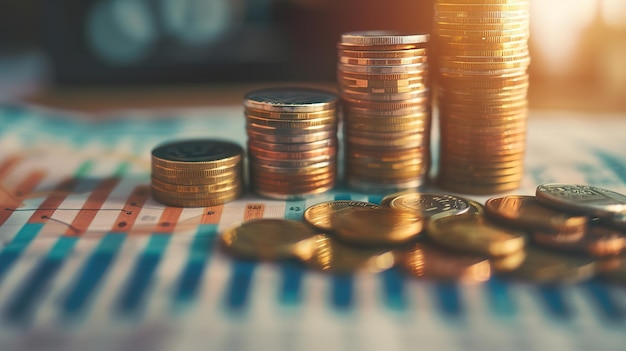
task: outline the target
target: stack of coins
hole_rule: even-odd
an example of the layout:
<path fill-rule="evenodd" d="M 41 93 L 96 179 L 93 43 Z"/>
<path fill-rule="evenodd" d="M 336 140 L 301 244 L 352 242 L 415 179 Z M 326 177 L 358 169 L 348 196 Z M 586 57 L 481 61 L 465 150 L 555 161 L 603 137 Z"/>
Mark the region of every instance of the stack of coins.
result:
<path fill-rule="evenodd" d="M 241 196 L 244 188 L 243 175 L 243 148 L 237 144 L 226 141 L 208 140 L 188 140 L 163 144 L 152 150 L 152 174 L 151 181 L 152 195 L 158 201 L 169 206 L 190 207 L 215 206 L 235 199 Z"/>
<path fill-rule="evenodd" d="M 337 76 L 340 93 L 343 101 L 343 120 L 345 151 L 345 168 L 347 184 L 358 191 L 387 193 L 391 191 L 421 187 L 427 178 L 430 167 L 430 100 L 427 80 L 428 70 L 426 45 L 429 39 L 428 35 L 406 35 L 385 31 L 345 32 L 338 43 L 338 65 Z"/>
<path fill-rule="evenodd" d="M 244 98 L 246 129 L 248 140 L 249 171 L 251 188 L 259 195 L 277 199 L 295 199 L 324 192 L 334 187 L 337 176 L 337 160 L 338 96 L 332 93 L 320 90 L 300 88 L 271 88 L 248 93 Z"/>
<path fill-rule="evenodd" d="M 437 72 L 440 137 L 439 167 L 438 179 L 441 186 L 452 191 L 474 194 L 487 194 L 509 191 L 519 187 L 523 174 L 523 162 L 525 151 L 528 76 L 527 70 L 530 60 L 528 48 L 529 26 L 529 0 L 437 0 L 435 6 L 435 26 L 437 57 Z"/>

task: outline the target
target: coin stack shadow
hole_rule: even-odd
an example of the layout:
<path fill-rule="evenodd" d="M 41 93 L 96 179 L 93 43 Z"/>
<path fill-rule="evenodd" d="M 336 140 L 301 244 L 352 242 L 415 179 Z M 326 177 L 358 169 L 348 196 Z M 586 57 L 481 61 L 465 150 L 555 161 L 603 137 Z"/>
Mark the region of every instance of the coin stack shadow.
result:
<path fill-rule="evenodd" d="M 220 205 L 240 197 L 244 191 L 243 170 L 244 151 L 242 147 L 237 144 L 226 141 L 205 139 L 201 140 L 188 140 L 164 144 L 157 147 L 152 151 L 151 162 L 151 186 L 153 198 L 166 205 L 181 207 L 200 207 Z"/>
<path fill-rule="evenodd" d="M 250 183 L 252 190 L 263 196 L 276 199 L 297 199 L 327 191 L 335 186 L 337 175 L 337 163 L 338 95 L 317 89 L 299 88 L 269 88 L 248 93 L 244 98 Z"/>
<path fill-rule="evenodd" d="M 437 69 L 439 124 L 440 131 L 438 173 L 438 182 L 441 187 L 453 191 L 471 194 L 489 194 L 509 191 L 518 188 L 523 176 L 523 166 L 526 144 L 527 95 L 528 81 L 527 69 L 530 62 L 528 47 L 529 27 L 529 0 L 488 0 L 479 2 L 471 0 L 437 0 L 435 4 L 435 39 L 437 55 Z"/>
<path fill-rule="evenodd" d="M 338 46 L 338 60 L 337 75 L 338 85 L 343 104 L 343 125 L 345 152 L 345 174 L 348 185 L 357 191 L 387 193 L 391 191 L 413 189 L 422 186 L 427 179 L 430 167 L 430 136 L 431 114 L 429 90 L 427 82 L 428 77 L 427 49 L 428 35 L 402 35 L 386 30 L 342 33 Z"/>

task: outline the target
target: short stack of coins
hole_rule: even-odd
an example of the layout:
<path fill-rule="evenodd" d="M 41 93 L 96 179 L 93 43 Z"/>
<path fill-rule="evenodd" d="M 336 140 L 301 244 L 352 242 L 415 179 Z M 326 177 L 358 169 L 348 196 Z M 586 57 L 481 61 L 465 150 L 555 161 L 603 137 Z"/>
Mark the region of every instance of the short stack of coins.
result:
<path fill-rule="evenodd" d="M 458 192 L 474 194 L 489 194 L 509 191 L 518 188 L 522 179 L 526 144 L 527 97 L 528 79 L 527 69 L 530 62 L 528 47 L 529 27 L 529 0 L 435 0 L 435 36 L 437 55 L 437 71 L 440 142 L 438 181 L 443 188 Z"/>
<path fill-rule="evenodd" d="M 324 192 L 334 187 L 337 176 L 337 160 L 338 142 L 337 138 L 338 120 L 338 95 L 321 90 L 304 88 L 271 88 L 249 92 L 244 98 L 250 182 L 252 190 L 262 196 L 278 199 L 295 199 Z"/>
<path fill-rule="evenodd" d="M 244 149 L 237 144 L 228 141 L 205 139 L 199 140 L 187 140 L 163 144 L 152 150 L 151 167 L 152 172 L 151 181 L 152 196 L 158 201 L 167 205 L 181 207 L 199 207 L 220 205 L 240 197 L 244 191 L 243 172 Z"/>
<path fill-rule="evenodd" d="M 343 124 L 345 151 L 345 172 L 348 185 L 359 191 L 385 193 L 391 191 L 417 188 L 425 183 L 430 167 L 430 133 L 431 115 L 429 89 L 427 84 L 428 74 L 427 51 L 428 35 L 411 34 L 405 35 L 387 31 L 366 31 L 342 33 L 338 47 L 338 65 L 337 74 L 338 84 L 343 103 Z"/>

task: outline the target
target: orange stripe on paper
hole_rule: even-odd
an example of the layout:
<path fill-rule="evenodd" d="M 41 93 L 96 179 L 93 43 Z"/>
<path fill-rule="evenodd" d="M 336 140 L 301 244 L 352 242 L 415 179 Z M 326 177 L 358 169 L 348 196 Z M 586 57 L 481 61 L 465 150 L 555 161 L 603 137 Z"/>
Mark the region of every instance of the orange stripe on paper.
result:
<path fill-rule="evenodd" d="M 79 235 L 85 232 L 108 197 L 115 187 L 119 184 L 120 178 L 106 178 L 99 185 L 92 193 L 84 203 L 82 208 L 72 222 L 71 226 L 65 232 L 66 235 Z"/>
<path fill-rule="evenodd" d="M 17 186 L 13 192 L 18 201 L 20 197 L 33 191 L 38 184 L 43 180 L 45 176 L 45 172 L 41 171 L 35 171 L 31 173 L 19 184 Z M 0 209 L 0 226 L 4 224 L 14 211 L 16 209 L 21 205 L 19 204 L 12 204 L 11 206 L 7 206 Z"/>
<path fill-rule="evenodd" d="M 44 223 L 52 216 L 54 212 L 61 204 L 76 186 L 78 182 L 78 178 L 71 178 L 65 180 L 55 188 L 52 192 L 44 201 L 29 219 L 28 223 Z"/>
<path fill-rule="evenodd" d="M 219 205 L 221 206 L 206 207 L 202 216 L 200 220 L 200 224 L 219 224 L 223 210 L 223 206 Z"/>
<path fill-rule="evenodd" d="M 150 186 L 142 185 L 136 187 L 132 192 L 124 205 L 124 209 L 118 216 L 111 229 L 112 232 L 129 232 L 133 226 L 138 216 L 141 209 L 145 203 L 150 197 Z"/>
<path fill-rule="evenodd" d="M 166 207 L 162 213 L 158 223 L 153 233 L 164 234 L 169 234 L 174 232 L 177 223 L 182 213 L 183 209 L 182 207 Z"/>
<path fill-rule="evenodd" d="M 0 180 L 6 176 L 23 158 L 22 156 L 14 155 L 5 160 L 1 165 L 0 163 Z"/>

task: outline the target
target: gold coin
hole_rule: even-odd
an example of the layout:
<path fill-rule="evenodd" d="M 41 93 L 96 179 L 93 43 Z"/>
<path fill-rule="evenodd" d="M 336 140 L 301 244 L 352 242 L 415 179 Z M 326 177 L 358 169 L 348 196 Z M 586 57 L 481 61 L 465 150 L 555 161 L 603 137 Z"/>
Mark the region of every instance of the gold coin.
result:
<path fill-rule="evenodd" d="M 388 195 L 381 201 L 389 206 L 387 207 L 410 211 L 418 213 L 425 219 L 429 219 L 436 215 L 458 215 L 467 212 L 470 208 L 469 203 L 464 199 L 450 194 L 432 193 L 426 193 L 411 191 Z"/>
<path fill-rule="evenodd" d="M 349 274 L 361 271 L 372 273 L 378 273 L 389 269 L 393 267 L 395 263 L 395 258 L 392 252 L 376 248 L 370 249 L 350 246 L 342 244 L 327 236 L 316 236 L 312 255 L 301 257 L 306 266 L 312 269 L 337 274 Z"/>
<path fill-rule="evenodd" d="M 337 138 L 337 130 L 325 130 L 313 132 L 305 134 L 270 134 L 266 132 L 257 130 L 257 129 L 246 126 L 246 132 L 250 140 L 273 143 L 296 144 L 315 142 L 322 140 L 335 139 Z"/>
<path fill-rule="evenodd" d="M 585 230 L 581 230 L 582 236 L 576 236 L 577 240 L 571 240 L 569 233 L 533 231 L 531 236 L 535 242 L 540 245 L 566 251 L 580 252 L 599 257 L 619 255 L 626 250 L 626 235 L 623 233 L 614 229 L 597 225 L 591 225 Z"/>
<path fill-rule="evenodd" d="M 467 30 L 471 31 L 474 30 L 497 31 L 497 30 L 504 31 L 530 31 L 530 24 L 527 18 L 520 21 L 512 21 L 502 22 L 504 21 L 478 24 L 471 21 L 444 21 L 439 19 L 435 22 L 436 34 L 438 29 L 449 30 Z"/>
<path fill-rule="evenodd" d="M 152 191 L 152 195 L 155 200 L 168 206 L 181 207 L 204 207 L 221 205 L 238 198 L 243 194 L 243 189 L 221 193 L 219 195 L 213 194 L 202 197 L 195 197 L 191 198 L 183 197 L 177 195 L 164 192 L 160 192 L 153 189 Z"/>
<path fill-rule="evenodd" d="M 356 58 L 346 57 L 340 56 L 337 61 L 342 64 L 357 65 L 367 66 L 371 65 L 376 66 L 382 66 L 405 65 L 423 64 L 427 62 L 427 56 L 421 56 L 405 58 L 390 58 L 378 59 L 360 58 Z"/>
<path fill-rule="evenodd" d="M 250 181 L 255 187 L 271 188 L 269 187 L 280 188 L 293 192 L 300 192 L 329 186 L 334 184 L 336 180 L 335 174 L 328 175 L 328 177 L 317 180 L 304 177 L 297 180 L 289 180 L 269 178 L 260 177 L 253 174 Z"/>
<path fill-rule="evenodd" d="M 262 110 L 258 110 L 253 108 L 245 108 L 243 113 L 247 116 L 251 116 L 259 118 L 271 119 L 278 120 L 305 120 L 323 118 L 327 118 L 331 117 L 336 116 L 338 111 L 336 108 L 314 112 L 275 112 Z"/>
<path fill-rule="evenodd" d="M 390 87 L 371 87 L 373 86 L 361 87 L 350 86 L 344 85 L 339 85 L 339 91 L 344 92 L 359 94 L 363 94 L 363 96 L 378 95 L 398 94 L 419 93 L 424 93 L 428 91 L 427 85 L 420 83 L 421 84 L 416 84 L 404 86 Z"/>
<path fill-rule="evenodd" d="M 499 220 L 516 227 L 531 230 L 536 230 L 552 232 L 580 232 L 585 231 L 588 221 L 587 217 L 574 215 L 561 211 L 555 210 L 542 204 L 533 196 L 510 195 L 510 196 L 491 198 L 486 201 L 485 206 L 486 212 L 489 217 L 495 220 Z"/>
<path fill-rule="evenodd" d="M 343 241 L 362 246 L 393 246 L 405 243 L 417 237 L 421 232 L 423 228 L 423 218 L 417 214 L 407 211 L 397 210 L 386 208 L 361 208 L 351 207 L 344 210 L 342 215 L 334 218 L 331 224 L 337 237 Z"/>
<path fill-rule="evenodd" d="M 301 222 L 283 219 L 273 219 L 257 219 L 245 222 L 227 230 L 220 236 L 220 241 L 222 245 L 228 252 L 241 257 L 253 259 L 274 260 L 290 258 L 303 252 L 310 252 L 313 248 L 313 244 L 318 234 L 315 229 Z"/>
<path fill-rule="evenodd" d="M 519 268 L 526 258 L 526 250 L 521 250 L 509 255 L 499 257 L 491 258 L 490 263 L 493 271 L 500 273 L 509 272 Z"/>
<path fill-rule="evenodd" d="M 333 125 L 337 123 L 337 116 L 333 115 L 333 116 L 308 119 L 293 120 L 275 119 L 266 118 L 258 117 L 250 115 L 246 115 L 246 122 L 256 125 L 262 125 L 272 127 L 279 129 L 291 129 L 289 128 L 297 129 L 325 125 Z"/>
<path fill-rule="evenodd" d="M 338 74 L 337 81 L 341 87 L 356 88 L 395 88 L 417 86 L 428 84 L 428 76 L 426 75 L 418 77 L 406 79 L 388 80 L 380 80 L 364 78 L 365 79 L 349 78 L 345 78 L 342 74 Z"/>
<path fill-rule="evenodd" d="M 339 49 L 355 50 L 372 51 L 376 51 L 399 50 L 403 50 L 424 48 L 425 44 L 409 44 L 387 45 L 355 45 L 338 42 L 337 47 Z"/>
<path fill-rule="evenodd" d="M 392 31 L 360 31 L 341 33 L 340 42 L 346 44 L 365 46 L 390 45 L 423 44 L 429 41 L 429 34 L 404 34 Z"/>
<path fill-rule="evenodd" d="M 592 260 L 582 257 L 565 255 L 533 248 L 526 249 L 526 258 L 518 268 L 506 275 L 514 279 L 519 279 L 536 283 L 576 283 L 590 279 L 595 275 L 596 265 Z"/>
<path fill-rule="evenodd" d="M 386 93 L 382 94 L 376 93 L 365 93 L 346 90 L 341 91 L 342 98 L 347 99 L 369 101 L 376 101 L 381 102 L 385 101 L 396 102 L 400 102 L 408 100 L 421 99 L 428 99 L 430 93 L 426 90 L 421 90 L 413 91 L 405 93 Z"/>
<path fill-rule="evenodd" d="M 259 158 L 263 158 L 279 160 L 298 160 L 315 159 L 321 156 L 335 156 L 337 152 L 337 146 L 325 147 L 315 150 L 301 151 L 297 152 L 293 152 L 287 151 L 287 152 L 268 150 L 256 147 L 255 145 L 249 145 L 248 146 L 249 154 L 255 157 Z"/>
<path fill-rule="evenodd" d="M 485 13 L 478 13 L 478 16 L 467 16 L 468 12 L 453 12 L 439 11 L 436 18 L 435 25 L 440 28 L 445 28 L 449 25 L 454 24 L 471 26 L 468 28 L 479 27 L 478 29 L 490 29 L 490 26 L 497 25 L 509 25 L 526 23 L 527 26 L 530 18 L 527 11 L 522 11 L 515 13 L 508 14 L 507 16 L 485 16 Z M 502 12 L 498 12 L 494 14 L 502 14 Z M 489 27 L 482 27 L 483 25 Z M 464 29 L 462 26 L 460 29 Z"/>
<path fill-rule="evenodd" d="M 480 44 L 480 43 L 491 44 L 517 42 L 530 39 L 529 33 L 522 33 L 514 35 L 510 35 L 488 36 L 490 37 L 482 36 L 473 36 L 461 34 L 443 34 L 442 35 L 440 31 L 437 36 L 438 42 L 443 43 L 464 43 L 471 44 L 473 43 Z"/>
<path fill-rule="evenodd" d="M 338 54 L 340 57 L 357 58 L 380 59 L 410 58 L 423 57 L 427 54 L 427 50 L 425 48 L 421 48 L 401 50 L 384 50 L 380 51 L 376 50 L 352 50 L 340 48 L 338 50 Z"/>
<path fill-rule="evenodd" d="M 512 11 L 516 12 L 523 11 L 528 11 L 529 7 L 528 2 L 500 4 L 478 4 L 474 3 L 470 4 L 448 3 L 437 2 L 435 5 L 435 9 L 436 13 L 439 11 L 462 11 L 470 13 L 473 12 L 507 12 Z"/>
<path fill-rule="evenodd" d="M 253 170 L 269 174 L 286 175 L 284 174 L 293 175 L 299 175 L 304 176 L 318 174 L 325 174 L 329 172 L 334 172 L 336 169 L 336 159 L 331 160 L 323 162 L 316 163 L 306 167 L 291 168 L 278 167 L 266 164 L 267 163 L 256 163 L 253 161 L 250 162 L 250 170 Z"/>
<path fill-rule="evenodd" d="M 307 143 L 287 144 L 281 143 L 277 143 L 265 142 L 257 140 L 249 139 L 247 143 L 249 148 L 252 148 L 265 150 L 287 152 L 301 152 L 310 151 L 318 149 L 329 148 L 337 148 L 338 142 L 336 138 L 331 138 L 327 139 L 323 139 L 318 141 Z"/>
<path fill-rule="evenodd" d="M 333 201 L 329 201 L 316 204 L 307 208 L 304 212 L 304 220 L 311 225 L 320 230 L 327 233 L 333 230 L 332 223 L 332 219 L 344 213 L 346 208 L 355 207 L 378 208 L 379 206 L 368 202 L 349 200 L 335 200 Z"/>
<path fill-rule="evenodd" d="M 152 165 L 158 167 L 169 169 L 180 169 L 187 170 L 208 169 L 230 167 L 240 163 L 243 157 L 243 149 L 238 145 L 232 142 L 226 141 L 206 139 L 192 139 L 162 144 L 153 149 L 151 155 Z"/>
<path fill-rule="evenodd" d="M 179 193 L 207 193 L 231 190 L 237 187 L 242 187 L 243 183 L 241 178 L 235 178 L 223 182 L 210 184 L 190 185 L 186 185 L 172 184 L 158 180 L 154 177 L 151 178 L 151 187 L 164 192 Z"/>
<path fill-rule="evenodd" d="M 184 185 L 206 185 L 220 183 L 225 181 L 243 178 L 243 172 L 241 164 L 240 166 L 233 168 L 229 168 L 222 170 L 218 173 L 213 171 L 193 171 L 189 172 L 178 170 L 164 170 L 160 168 L 152 167 L 152 177 L 160 181 L 171 184 Z"/>
<path fill-rule="evenodd" d="M 518 47 L 520 48 L 502 49 L 483 49 L 477 48 L 457 49 L 443 48 L 438 51 L 441 56 L 471 56 L 494 57 L 514 56 L 525 55 L 529 55 L 529 49 L 526 47 Z M 516 69 L 509 72 L 504 72 L 504 69 L 502 74 L 518 75 L 526 70 L 520 69 Z M 451 71 L 447 71 L 440 69 L 440 71 L 446 73 L 450 74 L 454 74 L 457 72 Z"/>
<path fill-rule="evenodd" d="M 424 98 L 420 98 L 411 100 L 399 101 L 370 101 L 354 100 L 344 97 L 344 102 L 348 109 L 359 108 L 368 109 L 374 113 L 379 110 L 383 111 L 404 110 L 413 110 L 417 108 L 423 108 L 426 112 L 429 108 L 430 99 Z"/>
<path fill-rule="evenodd" d="M 405 270 L 412 276 L 439 281 L 449 281 L 447 280 L 460 281 L 465 283 L 482 282 L 487 281 L 491 276 L 491 267 L 489 261 L 483 257 L 469 254 L 461 254 L 448 251 L 428 242 L 421 242 L 415 244 L 409 249 L 402 253 L 402 263 Z"/>
<path fill-rule="evenodd" d="M 455 250 L 493 257 L 509 255 L 523 249 L 525 245 L 525 234 L 523 232 L 501 227 L 489 222 L 482 216 L 477 215 L 471 216 L 451 216 L 444 214 L 431 217 L 426 229 L 428 236 L 441 245 Z"/>
<path fill-rule="evenodd" d="M 496 62 L 469 62 L 457 60 L 453 61 L 440 61 L 439 66 L 442 69 L 452 69 L 472 71 L 481 71 L 486 70 L 490 71 L 518 69 L 526 69 L 530 63 L 530 59 L 523 59 L 518 61 Z"/>
<path fill-rule="evenodd" d="M 373 73 L 357 73 L 341 71 L 340 73 L 342 78 L 347 79 L 354 79 L 369 80 L 380 81 L 389 80 L 393 81 L 404 80 L 418 79 L 424 77 L 427 73 L 426 71 L 421 70 L 409 73 L 389 73 L 385 74 L 381 73 L 377 74 Z"/>
<path fill-rule="evenodd" d="M 337 130 L 337 123 L 303 126 L 296 128 L 290 127 L 285 125 L 281 126 L 271 126 L 260 124 L 255 123 L 247 119 L 246 124 L 246 131 L 255 131 L 261 133 L 269 134 L 274 135 L 309 135 L 314 133 L 321 132 L 332 131 Z"/>
<path fill-rule="evenodd" d="M 428 67 L 428 63 L 422 63 L 407 65 L 386 65 L 382 66 L 366 65 L 354 65 L 339 63 L 337 66 L 338 71 L 348 73 L 355 73 L 378 74 L 419 74 L 424 72 Z"/>

